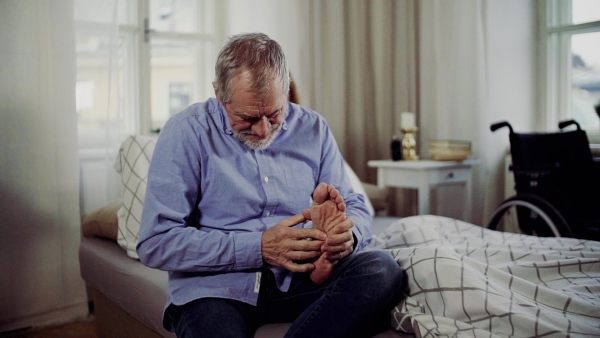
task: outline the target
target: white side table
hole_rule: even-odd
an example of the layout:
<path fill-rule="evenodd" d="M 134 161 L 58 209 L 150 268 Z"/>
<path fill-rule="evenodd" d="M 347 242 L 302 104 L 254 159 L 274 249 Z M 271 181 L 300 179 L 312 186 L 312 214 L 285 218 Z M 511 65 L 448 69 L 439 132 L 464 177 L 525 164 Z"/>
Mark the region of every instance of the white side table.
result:
<path fill-rule="evenodd" d="M 476 158 L 463 161 L 439 161 L 429 160 L 407 161 L 377 160 L 368 162 L 368 166 L 377 168 L 377 183 L 380 188 L 389 187 L 409 188 L 418 190 L 418 214 L 430 214 L 430 190 L 440 185 L 453 184 L 462 184 L 464 188 L 464 193 L 465 199 L 463 212 L 465 221 L 471 221 L 472 191 L 472 172 L 473 166 L 479 162 Z"/>

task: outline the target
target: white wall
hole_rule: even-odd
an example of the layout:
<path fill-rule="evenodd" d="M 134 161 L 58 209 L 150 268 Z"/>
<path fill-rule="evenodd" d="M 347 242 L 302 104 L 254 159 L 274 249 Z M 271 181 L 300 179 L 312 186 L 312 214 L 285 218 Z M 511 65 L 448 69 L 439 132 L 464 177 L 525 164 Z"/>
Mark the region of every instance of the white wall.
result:
<path fill-rule="evenodd" d="M 491 123 L 503 120 L 509 121 L 515 130 L 525 132 L 534 130 L 536 123 L 536 49 L 537 51 L 535 0 L 506 0 L 502 1 L 486 0 L 484 5 L 486 24 L 486 40 L 487 98 L 485 116 L 488 127 Z M 488 128 L 484 148 L 487 154 L 487 163 L 489 167 L 487 187 L 485 191 L 489 200 L 485 208 L 496 207 L 504 198 L 504 184 L 505 178 L 504 157 L 509 148 L 508 130 L 504 129 L 491 133 Z M 490 210 L 485 210 L 488 216 Z"/>
<path fill-rule="evenodd" d="M 301 99 L 305 102 L 303 95 L 308 95 L 309 89 L 305 86 L 309 81 L 305 80 L 308 71 L 301 64 L 301 56 L 307 52 L 308 41 L 302 41 L 302 37 L 308 36 L 308 34 L 300 34 L 299 31 L 305 31 L 309 29 L 308 14 L 308 2 L 304 0 L 255 0 L 251 1 L 241 0 L 225 0 L 227 15 L 224 34 L 228 36 L 235 34 L 254 32 L 263 32 L 280 44 L 284 50 L 290 71 L 299 88 Z"/>

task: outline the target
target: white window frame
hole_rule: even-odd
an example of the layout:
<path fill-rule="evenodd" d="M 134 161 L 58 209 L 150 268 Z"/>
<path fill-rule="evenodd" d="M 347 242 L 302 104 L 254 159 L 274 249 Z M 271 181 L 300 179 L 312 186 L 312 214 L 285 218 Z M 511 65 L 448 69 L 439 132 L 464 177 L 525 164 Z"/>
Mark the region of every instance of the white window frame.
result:
<path fill-rule="evenodd" d="M 210 55 L 210 60 L 205 60 L 194 70 L 195 76 L 194 75 L 195 82 L 192 86 L 193 91 L 191 99 L 200 98 L 206 91 L 208 87 L 212 88 L 210 81 L 202 77 L 208 68 L 201 68 L 210 64 L 211 76 L 212 77 L 214 66 L 214 57 L 218 51 L 218 42 L 221 37 L 222 27 L 220 27 L 217 13 L 223 13 L 223 1 L 215 0 L 211 2 L 213 6 L 212 10 L 215 23 L 213 26 L 213 34 L 196 33 L 162 32 L 151 29 L 149 20 L 150 16 L 150 11 L 149 0 L 138 0 L 138 26 L 140 30 L 138 42 L 140 54 L 139 71 L 140 115 L 140 129 L 142 133 L 147 133 L 152 131 L 156 127 L 153 126 L 151 113 L 152 109 L 151 98 L 151 38 L 186 41 L 193 41 L 199 44 L 209 43 L 212 44 L 215 55 Z M 206 9 L 208 1 L 199 0 L 197 17 L 202 19 L 202 11 Z M 207 55 L 197 55 L 197 59 L 204 59 Z M 169 107 L 161 107 L 165 110 Z"/>
<path fill-rule="evenodd" d="M 571 49 L 571 36 L 577 34 L 600 32 L 600 21 L 589 22 L 578 24 L 570 24 L 571 16 L 571 0 L 545 0 L 537 2 L 538 6 L 539 55 L 539 73 L 540 93 L 538 103 L 540 110 L 538 127 L 550 131 L 557 131 L 559 121 L 570 118 L 571 102 L 571 75 L 570 71 Z M 587 132 L 592 148 L 600 148 L 600 134 L 597 130 Z"/>
<path fill-rule="evenodd" d="M 200 45 L 211 45 L 213 55 L 208 55 L 202 48 L 198 52 L 199 64 L 194 71 L 194 84 L 192 88 L 193 92 L 191 96 L 192 100 L 202 98 L 210 87 L 214 69 L 214 57 L 218 51 L 218 42 L 223 39 L 225 5 L 223 1 L 217 0 L 198 0 L 198 18 L 204 18 L 204 11 L 209 11 L 214 22 L 211 34 L 197 33 L 183 33 L 163 32 L 151 30 L 149 26 L 150 10 L 150 0 L 132 0 L 126 2 L 126 10 L 136 14 L 136 22 L 127 24 L 119 23 L 118 28 L 118 37 L 128 41 L 128 50 L 126 54 L 124 79 L 126 83 L 120 94 L 127 99 L 118 103 L 127 105 L 121 107 L 126 113 L 123 133 L 150 134 L 153 128 L 152 120 L 151 89 L 151 38 L 172 40 L 191 41 Z M 81 21 L 76 21 L 76 27 L 78 34 L 94 34 L 105 35 L 110 29 L 110 24 Z M 205 78 L 210 70 L 210 79 Z M 119 98 L 111 98 L 112 101 Z M 93 149 L 83 151 L 88 152 Z"/>

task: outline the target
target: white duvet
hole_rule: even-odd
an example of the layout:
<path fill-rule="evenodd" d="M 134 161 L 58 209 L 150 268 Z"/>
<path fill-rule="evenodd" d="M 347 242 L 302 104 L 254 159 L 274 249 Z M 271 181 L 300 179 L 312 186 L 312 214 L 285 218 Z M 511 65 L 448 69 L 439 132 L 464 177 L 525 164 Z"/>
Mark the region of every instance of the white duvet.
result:
<path fill-rule="evenodd" d="M 392 324 L 397 330 L 414 334 L 418 337 L 583 337 L 600 336 L 600 242 L 560 238 L 543 238 L 493 231 L 458 220 L 436 216 L 416 216 L 402 219 L 389 226 L 378 239 L 377 248 L 389 250 L 407 274 L 407 298 L 393 310 Z"/>

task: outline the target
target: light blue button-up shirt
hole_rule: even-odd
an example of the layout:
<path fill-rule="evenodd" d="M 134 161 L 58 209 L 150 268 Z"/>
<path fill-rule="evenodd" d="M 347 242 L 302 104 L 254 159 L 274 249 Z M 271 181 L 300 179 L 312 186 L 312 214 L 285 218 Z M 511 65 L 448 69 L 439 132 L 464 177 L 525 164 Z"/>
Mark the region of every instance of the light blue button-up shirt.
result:
<path fill-rule="evenodd" d="M 319 181 L 334 185 L 341 192 L 347 206 L 346 215 L 355 221 L 353 232 L 357 241 L 356 251 L 364 248 L 371 240 L 371 218 L 364 203 L 363 196 L 353 192 L 344 168 L 343 159 L 326 121 L 315 112 L 288 102 L 282 129 L 266 150 L 253 150 L 239 142 L 233 134 L 223 106 L 214 98 L 202 103 L 197 103 L 169 119 L 159 136 L 151 162 L 137 249 L 140 259 L 146 265 L 169 272 L 168 304 L 181 305 L 201 297 L 216 297 L 234 299 L 255 305 L 257 301 L 260 269 L 267 267 L 274 271 L 280 290 L 287 291 L 293 273 L 279 267 L 267 266 L 261 256 L 261 237 L 263 231 L 310 206 L 311 195 Z"/>

